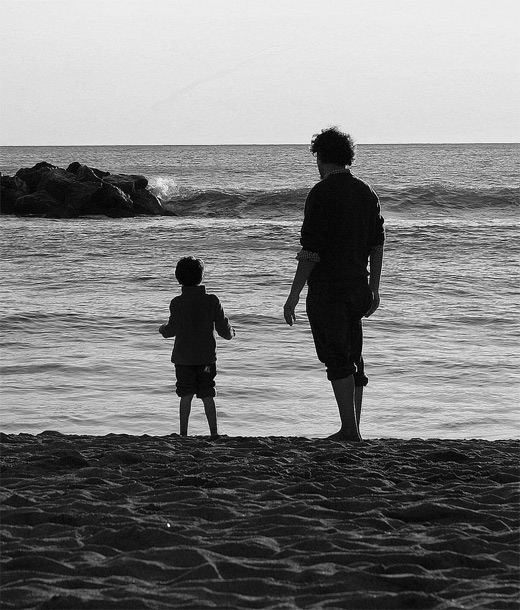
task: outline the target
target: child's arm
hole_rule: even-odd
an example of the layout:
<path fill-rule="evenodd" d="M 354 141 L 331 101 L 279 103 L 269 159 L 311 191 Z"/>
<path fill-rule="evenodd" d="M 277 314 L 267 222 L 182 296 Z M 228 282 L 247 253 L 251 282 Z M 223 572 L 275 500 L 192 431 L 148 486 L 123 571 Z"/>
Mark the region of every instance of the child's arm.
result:
<path fill-rule="evenodd" d="M 174 337 L 177 333 L 175 322 L 175 318 L 174 311 L 175 308 L 173 300 L 170 305 L 170 315 L 168 323 L 161 325 L 159 329 L 159 333 L 165 338 L 169 338 Z"/>
<path fill-rule="evenodd" d="M 228 319 L 225 315 L 223 308 L 217 296 L 215 296 L 216 301 L 215 304 L 215 311 L 214 316 L 215 330 L 217 331 L 218 335 L 227 340 L 231 340 L 236 334 L 234 328 L 230 324 Z"/>
<path fill-rule="evenodd" d="M 168 322 L 165 324 L 161 325 L 159 329 L 159 333 L 165 338 L 169 338 L 175 336 L 176 333 L 171 331 L 171 328 Z"/>

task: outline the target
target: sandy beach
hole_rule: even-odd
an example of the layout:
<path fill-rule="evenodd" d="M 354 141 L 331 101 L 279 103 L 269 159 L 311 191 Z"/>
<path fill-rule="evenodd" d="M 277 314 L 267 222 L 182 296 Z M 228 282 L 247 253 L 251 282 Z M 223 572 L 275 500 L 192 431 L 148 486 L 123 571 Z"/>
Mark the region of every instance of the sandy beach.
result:
<path fill-rule="evenodd" d="M 360 445 L 297 437 L 224 437 L 212 442 L 204 437 L 107 435 L 89 436 L 45 432 L 41 434 L 1 434 L 2 566 L 1 609 L 115 609 L 234 608 L 464 609 L 519 608 L 519 526 L 518 463 L 520 441 L 389 439 L 368 440 Z"/>

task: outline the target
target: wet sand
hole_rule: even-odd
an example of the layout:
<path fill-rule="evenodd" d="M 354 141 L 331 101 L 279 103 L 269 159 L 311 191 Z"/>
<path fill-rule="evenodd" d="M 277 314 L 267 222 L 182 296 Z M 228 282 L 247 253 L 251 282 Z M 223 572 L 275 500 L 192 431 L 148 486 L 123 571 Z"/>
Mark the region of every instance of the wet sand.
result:
<path fill-rule="evenodd" d="M 37 435 L 1 435 L 2 609 L 146 609 L 169 610 L 173 608 L 368 609 L 502 609 L 519 607 L 519 441 L 388 439 L 369 440 L 361 444 L 341 443 L 318 439 L 274 437 L 223 437 L 213 442 L 203 437 L 106 435 L 80 436 L 47 432 Z"/>

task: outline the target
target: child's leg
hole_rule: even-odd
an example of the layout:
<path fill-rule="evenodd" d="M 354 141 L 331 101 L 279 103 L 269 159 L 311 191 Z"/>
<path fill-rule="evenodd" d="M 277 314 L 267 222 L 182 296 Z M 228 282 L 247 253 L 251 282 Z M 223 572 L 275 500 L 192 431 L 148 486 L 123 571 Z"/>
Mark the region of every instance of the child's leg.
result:
<path fill-rule="evenodd" d="M 216 407 L 215 402 L 213 397 L 203 397 L 202 399 L 210 431 L 211 436 L 218 436 L 217 425 L 217 418 Z"/>
<path fill-rule="evenodd" d="M 193 394 L 189 394 L 191 395 L 182 396 L 180 400 L 180 435 L 187 436 L 188 427 L 188 423 L 191 410 L 191 403 L 193 398 Z"/>

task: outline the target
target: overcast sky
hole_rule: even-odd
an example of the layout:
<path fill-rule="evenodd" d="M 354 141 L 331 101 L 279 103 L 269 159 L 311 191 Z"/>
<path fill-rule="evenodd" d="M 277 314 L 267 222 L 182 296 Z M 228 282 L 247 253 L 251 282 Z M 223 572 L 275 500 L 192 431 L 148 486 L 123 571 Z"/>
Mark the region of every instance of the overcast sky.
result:
<path fill-rule="evenodd" d="M 518 142 L 520 97 L 518 25 L 520 21 L 519 0 L 24 0 L 0 0 L 0 66 L 1 103 L 0 144 L 13 145 L 307 143 L 312 133 L 334 124 L 353 134 L 358 143 L 431 142 Z"/>

